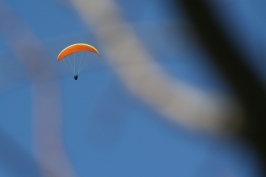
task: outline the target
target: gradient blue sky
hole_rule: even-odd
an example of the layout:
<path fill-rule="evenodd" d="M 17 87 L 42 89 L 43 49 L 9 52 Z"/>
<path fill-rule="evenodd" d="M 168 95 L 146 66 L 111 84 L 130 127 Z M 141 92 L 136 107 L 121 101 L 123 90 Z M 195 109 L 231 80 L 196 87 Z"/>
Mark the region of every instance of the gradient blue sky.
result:
<path fill-rule="evenodd" d="M 199 135 L 177 125 L 172 126 L 168 122 L 164 122 L 162 116 L 136 98 L 128 91 L 114 71 L 105 62 L 107 56 L 103 54 L 95 67 L 91 67 L 82 73 L 78 81 L 74 81 L 72 74 L 56 61 L 57 54 L 63 48 L 72 43 L 81 42 L 93 44 L 101 51 L 101 47 L 94 35 L 82 22 L 76 12 L 65 1 L 41 0 L 18 1 L 14 0 L 3 1 L 11 7 L 45 45 L 48 54 L 52 63 L 60 73 L 60 85 L 62 89 L 63 113 L 63 138 L 66 151 L 77 174 L 82 177 L 106 177 L 110 176 L 117 177 L 211 177 L 218 176 L 226 171 L 235 174 L 240 177 L 247 177 L 255 174 L 256 164 L 250 151 L 233 140 L 221 139 L 209 136 Z M 116 0 L 126 20 L 133 25 L 139 37 L 156 62 L 160 64 L 167 73 L 203 90 L 226 93 L 230 90 L 223 81 L 223 79 L 205 59 L 209 56 L 187 36 L 173 37 L 174 33 L 166 33 L 164 26 L 173 20 L 174 16 L 169 5 L 163 0 L 144 1 L 140 0 L 130 1 Z M 12 77 L 0 71 L 0 78 L 5 91 L 0 92 L 0 122 L 2 131 L 21 148 L 32 155 L 32 115 L 31 85 L 26 78 L 12 79 Z M 260 43 L 266 43 L 265 28 L 266 23 L 261 21 L 253 11 L 259 7 L 258 1 L 266 7 L 265 2 L 257 0 L 253 7 L 247 7 L 251 2 L 241 0 L 233 2 L 215 5 L 213 9 L 219 9 L 219 18 L 225 18 L 230 20 L 220 24 L 232 24 L 226 28 L 231 30 L 232 41 L 240 39 L 248 43 L 241 46 L 250 57 L 256 55 L 256 49 L 255 44 L 250 42 L 262 38 Z M 16 176 L 16 172 L 12 172 L 12 166 L 4 165 L 7 157 L 0 159 L 0 177 L 7 177 Z M 255 59 L 250 61 L 263 81 L 266 77 L 264 70 L 259 61 Z M 0 52 L 5 53 L 11 53 L 3 38 L 0 38 Z M 180 9 L 180 24 L 187 23 L 181 8 Z M 170 51 L 160 51 L 160 44 L 163 41 Z M 17 70 L 15 75 L 25 75 L 24 71 Z M 246 17 L 251 24 L 246 23 L 242 17 Z M 172 47 L 181 45 L 182 49 Z M 259 11 L 266 17 L 265 11 Z M 98 113 L 102 111 L 107 112 L 106 114 Z M 20 67 L 17 63 L 15 68 Z M 256 32 L 257 36 L 252 36 Z"/>

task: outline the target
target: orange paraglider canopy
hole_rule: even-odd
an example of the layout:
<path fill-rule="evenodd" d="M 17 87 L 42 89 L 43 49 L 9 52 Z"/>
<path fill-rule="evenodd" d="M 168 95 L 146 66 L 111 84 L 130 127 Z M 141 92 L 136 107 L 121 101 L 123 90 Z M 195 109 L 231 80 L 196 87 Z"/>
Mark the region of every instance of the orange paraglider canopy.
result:
<path fill-rule="evenodd" d="M 82 43 L 78 43 L 71 45 L 62 50 L 59 54 L 57 60 L 60 61 L 64 59 L 66 57 L 74 53 L 79 52 L 87 51 L 88 52 L 92 52 L 99 55 L 100 54 L 97 49 L 90 45 Z"/>

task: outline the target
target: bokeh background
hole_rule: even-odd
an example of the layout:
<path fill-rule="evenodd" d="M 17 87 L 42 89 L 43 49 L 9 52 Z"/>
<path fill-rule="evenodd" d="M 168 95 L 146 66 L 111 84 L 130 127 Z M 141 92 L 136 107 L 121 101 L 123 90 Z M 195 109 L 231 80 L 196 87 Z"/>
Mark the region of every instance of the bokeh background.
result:
<path fill-rule="evenodd" d="M 0 177 L 86 177 L 90 176 L 138 177 L 252 177 L 263 176 L 266 153 L 265 113 L 266 57 L 265 49 L 266 43 L 266 10 L 266 2 L 262 0 L 235 0 L 197 1 L 145 0 L 29 0 L 25 1 L 9 0 L 0 0 Z M 79 42 L 94 45 L 101 53 L 100 57 L 90 62 L 77 81 L 73 80 L 73 74 L 61 63 L 57 62 L 57 55 L 66 46 Z"/>

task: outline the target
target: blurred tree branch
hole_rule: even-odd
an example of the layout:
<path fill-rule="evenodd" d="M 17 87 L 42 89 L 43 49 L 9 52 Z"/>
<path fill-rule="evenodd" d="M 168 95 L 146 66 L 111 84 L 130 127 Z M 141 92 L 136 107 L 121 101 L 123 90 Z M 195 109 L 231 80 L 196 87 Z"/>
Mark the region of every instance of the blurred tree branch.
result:
<path fill-rule="evenodd" d="M 227 39 L 227 37 L 222 30 L 214 16 L 211 12 L 207 2 L 203 0 L 180 0 L 180 1 L 193 25 L 195 30 L 198 35 L 200 40 L 209 53 L 212 57 L 211 63 L 214 63 L 227 80 L 229 84 L 242 104 L 243 109 L 245 113 L 244 119 L 245 125 L 241 131 L 240 134 L 243 138 L 255 146 L 255 147 L 262 159 L 263 170 L 264 169 L 266 160 L 266 97 L 265 88 L 263 84 L 251 69 L 244 61 L 241 51 L 237 51 Z M 180 5 L 173 1 L 176 6 Z M 262 175 L 266 175 L 264 171 Z"/>

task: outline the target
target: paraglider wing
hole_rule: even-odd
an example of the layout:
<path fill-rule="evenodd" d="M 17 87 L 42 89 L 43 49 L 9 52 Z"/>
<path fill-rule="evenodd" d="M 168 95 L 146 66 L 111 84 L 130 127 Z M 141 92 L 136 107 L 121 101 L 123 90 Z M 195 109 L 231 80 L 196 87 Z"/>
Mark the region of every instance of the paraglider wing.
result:
<path fill-rule="evenodd" d="M 74 44 L 67 47 L 60 52 L 57 59 L 59 61 L 63 60 L 64 58 L 74 53 L 79 52 L 92 52 L 99 55 L 100 54 L 97 49 L 90 45 L 82 43 L 76 43 L 78 44 Z"/>

